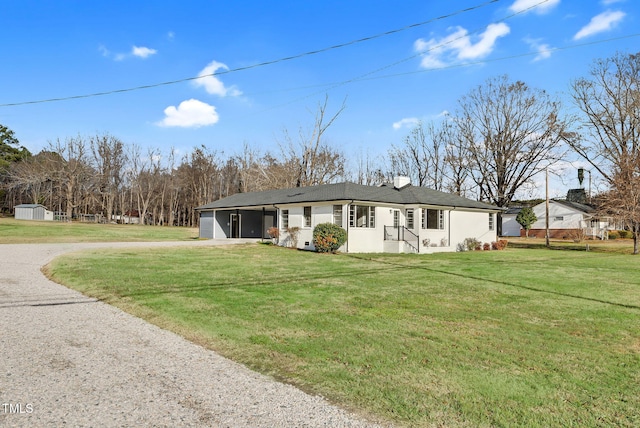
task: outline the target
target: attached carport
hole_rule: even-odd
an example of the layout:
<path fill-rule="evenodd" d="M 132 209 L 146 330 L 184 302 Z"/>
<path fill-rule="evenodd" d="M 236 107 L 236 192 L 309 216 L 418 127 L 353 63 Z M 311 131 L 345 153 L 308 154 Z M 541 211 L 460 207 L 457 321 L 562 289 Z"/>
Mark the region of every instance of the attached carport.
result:
<path fill-rule="evenodd" d="M 252 208 L 242 207 L 244 208 L 226 209 L 200 210 L 200 223 L 199 234 L 200 238 L 214 239 L 227 238 L 235 239 L 238 238 L 245 238 L 266 239 L 270 238 L 267 232 L 270 227 L 277 226 L 277 210 L 272 207 L 260 207 Z"/>

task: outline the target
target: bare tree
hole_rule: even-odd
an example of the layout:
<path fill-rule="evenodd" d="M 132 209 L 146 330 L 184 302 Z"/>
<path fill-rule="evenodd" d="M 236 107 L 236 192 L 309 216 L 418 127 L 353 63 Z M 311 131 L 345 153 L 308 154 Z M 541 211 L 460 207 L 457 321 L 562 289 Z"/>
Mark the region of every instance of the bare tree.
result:
<path fill-rule="evenodd" d="M 176 175 L 176 161 L 175 156 L 176 152 L 174 148 L 172 148 L 168 158 L 167 171 L 162 182 L 163 187 L 162 190 L 162 195 L 163 207 L 166 207 L 167 213 L 167 224 L 172 227 L 176 221 L 176 216 L 179 206 L 179 195 L 180 189 Z"/>
<path fill-rule="evenodd" d="M 351 179 L 358 184 L 371 186 L 372 185 L 381 184 L 388 180 L 384 173 L 382 163 L 379 157 L 372 157 L 368 151 L 365 155 L 361 152 L 357 156 L 356 161 L 357 165 L 355 170 L 352 174 Z"/>
<path fill-rule="evenodd" d="M 500 207 L 507 207 L 513 199 L 517 191 L 534 176 L 561 158 L 560 150 L 568 129 L 568 121 L 560 116 L 560 102 L 552 99 L 545 91 L 532 89 L 521 81 L 511 82 L 506 75 L 488 80 L 459 100 L 460 112 L 456 120 L 467 151 L 472 180 L 478 187 L 480 199 L 488 201 Z M 498 220 L 498 233 L 501 233 L 501 222 Z"/>
<path fill-rule="evenodd" d="M 90 138 L 90 144 L 93 156 L 93 160 L 97 174 L 96 178 L 97 182 L 96 190 L 99 196 L 102 209 L 106 219 L 110 220 L 115 211 L 115 207 L 118 197 L 121 192 L 124 178 L 124 169 L 127 163 L 127 158 L 124 144 L 118 139 L 110 135 L 106 134 L 104 135 L 97 135 Z"/>
<path fill-rule="evenodd" d="M 445 190 L 461 196 L 467 196 L 470 190 L 469 178 L 470 176 L 470 171 L 467 152 L 465 149 L 465 142 L 460 133 L 458 127 L 455 122 L 448 119 L 443 121 L 437 133 L 437 138 L 442 141 L 445 148 L 444 163 L 445 167 L 444 174 L 446 178 L 445 183 Z"/>
<path fill-rule="evenodd" d="M 225 189 L 230 194 L 238 192 L 230 189 L 227 180 L 231 177 L 237 175 L 233 168 L 229 170 L 227 175 L 223 174 L 219 165 L 216 153 L 209 150 L 204 146 L 196 147 L 190 154 L 183 157 L 181 164 L 177 169 L 180 191 L 180 210 L 184 225 L 193 226 L 198 224 L 195 208 L 217 199 Z M 238 184 L 236 180 L 234 185 L 237 189 Z"/>
<path fill-rule="evenodd" d="M 344 167 L 346 160 L 342 153 L 330 147 L 324 140 L 324 135 L 327 130 L 336 120 L 346 107 L 344 102 L 335 114 L 327 117 L 328 96 L 326 96 L 324 102 L 318 106 L 313 127 L 309 133 L 300 130 L 297 142 L 289 135 L 288 131 L 284 130 L 285 145 L 280 147 L 284 159 L 282 163 L 286 165 L 290 163 L 296 165 L 295 178 L 295 186 L 299 187 L 330 183 L 345 175 Z"/>
<path fill-rule="evenodd" d="M 619 53 L 609 58 L 596 60 L 590 70 L 590 76 L 579 79 L 572 83 L 572 96 L 575 104 L 581 112 L 581 135 L 566 139 L 573 149 L 583 158 L 608 182 L 610 189 L 604 203 L 605 212 L 615 212 L 633 232 L 634 244 L 634 254 L 638 254 L 638 238 L 640 231 L 640 219 L 638 215 L 640 201 L 637 194 L 640 171 L 640 53 L 628 55 Z"/>
<path fill-rule="evenodd" d="M 137 209 L 141 224 L 149 224 L 148 218 L 149 210 L 154 199 L 158 197 L 159 193 L 161 169 L 161 158 L 158 150 L 149 148 L 147 152 L 146 156 L 142 156 L 141 147 L 134 145 L 130 147 L 129 157 L 131 160 L 131 166 L 129 170 L 129 181 L 132 188 L 131 191 L 134 196 Z M 132 207 L 128 207 L 130 212 Z"/>
<path fill-rule="evenodd" d="M 78 214 L 81 207 L 88 205 L 87 201 L 91 196 L 95 182 L 95 175 L 90 163 L 87 143 L 81 136 L 73 138 L 68 138 L 63 141 L 59 140 L 49 144 L 48 151 L 56 153 L 57 156 L 49 158 L 49 165 L 51 169 L 51 179 L 59 184 L 61 188 L 64 201 L 66 215 L 69 220 L 73 218 L 74 214 Z"/>
<path fill-rule="evenodd" d="M 418 186 L 424 186 L 439 190 L 443 189 L 445 173 L 445 142 L 433 123 L 425 125 L 420 121 L 405 139 L 404 144 L 400 147 L 393 145 L 388 154 L 391 170 L 395 173 L 409 176 Z"/>
<path fill-rule="evenodd" d="M 610 190 L 604 193 L 601 198 L 602 205 L 599 208 L 600 213 L 612 217 L 629 229 L 633 234 L 633 254 L 639 254 L 638 237 L 640 234 L 640 174 L 637 172 L 640 165 L 630 166 L 618 172 L 611 174 L 610 186 Z"/>

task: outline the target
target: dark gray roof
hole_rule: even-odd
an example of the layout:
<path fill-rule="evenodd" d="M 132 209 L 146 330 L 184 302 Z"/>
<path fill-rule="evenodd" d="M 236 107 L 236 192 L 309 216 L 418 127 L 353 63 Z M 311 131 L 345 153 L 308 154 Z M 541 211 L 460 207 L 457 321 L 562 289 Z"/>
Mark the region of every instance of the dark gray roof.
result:
<path fill-rule="evenodd" d="M 515 214 L 516 215 L 520 213 L 521 210 L 522 212 L 523 207 L 510 207 L 503 213 L 508 215 L 511 214 L 511 215 Z"/>
<path fill-rule="evenodd" d="M 347 200 L 396 204 L 415 204 L 467 208 L 500 210 L 495 206 L 427 188 L 408 185 L 398 189 L 390 185 L 376 186 L 366 186 L 348 182 L 320 185 L 316 186 L 245 193 L 239 193 L 196 208 L 198 210 L 204 210 L 226 208 L 255 207 L 285 204 L 323 202 Z"/>

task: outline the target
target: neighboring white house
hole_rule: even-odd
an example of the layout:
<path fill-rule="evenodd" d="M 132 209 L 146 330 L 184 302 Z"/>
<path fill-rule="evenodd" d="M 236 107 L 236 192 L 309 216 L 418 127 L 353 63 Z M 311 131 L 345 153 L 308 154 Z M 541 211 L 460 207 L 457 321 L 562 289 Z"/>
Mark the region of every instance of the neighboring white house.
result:
<path fill-rule="evenodd" d="M 121 215 L 119 214 L 112 214 L 111 221 L 116 222 L 120 224 L 140 224 L 140 218 L 139 213 L 136 209 L 136 211 L 128 211 Z"/>
<path fill-rule="evenodd" d="M 584 204 L 563 200 L 549 200 L 549 237 L 552 238 L 564 239 L 571 238 L 574 233 L 580 231 L 587 237 L 595 239 L 608 239 L 608 230 L 615 229 L 609 218 L 601 218 L 596 215 L 596 210 L 591 206 Z M 546 234 L 546 203 L 542 202 L 532 208 L 538 220 L 532 226 L 529 232 L 529 237 L 537 237 L 544 238 Z M 522 236 L 524 236 L 524 230 L 522 230 Z"/>
<path fill-rule="evenodd" d="M 267 229 L 277 227 L 280 231 L 279 244 L 287 246 L 293 242 L 289 233 L 293 227 L 299 228 L 298 248 L 313 250 L 312 231 L 317 224 L 331 222 L 345 228 L 349 239 L 340 251 L 355 253 L 372 252 L 415 252 L 424 253 L 454 251 L 467 237 L 488 243 L 496 241 L 496 219 L 499 208 L 485 203 L 473 201 L 459 196 L 411 185 L 406 177 L 396 177 L 393 185 L 365 186 L 347 182 L 299 188 L 236 194 L 197 208 L 200 214 L 200 238 L 268 238 Z"/>
<path fill-rule="evenodd" d="M 46 207 L 40 204 L 21 204 L 14 207 L 15 210 L 14 215 L 15 219 L 22 220 L 39 220 L 52 221 L 54 220 L 54 216 L 53 212 L 46 209 Z"/>

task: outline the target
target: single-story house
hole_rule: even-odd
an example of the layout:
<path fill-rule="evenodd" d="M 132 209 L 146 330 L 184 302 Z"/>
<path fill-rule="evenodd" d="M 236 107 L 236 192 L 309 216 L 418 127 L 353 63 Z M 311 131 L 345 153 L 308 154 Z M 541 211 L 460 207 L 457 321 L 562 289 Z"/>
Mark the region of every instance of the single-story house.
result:
<path fill-rule="evenodd" d="M 409 252 L 424 253 L 454 251 L 467 238 L 475 238 L 482 242 L 496 242 L 496 214 L 502 210 L 495 206 L 423 187 L 412 186 L 407 177 L 396 177 L 393 184 L 377 186 L 368 186 L 347 182 L 306 187 L 236 194 L 196 208 L 200 215 L 199 234 L 201 238 L 249 238 L 268 239 L 268 228 L 275 227 L 280 230 L 279 245 L 291 246 L 297 241 L 297 248 L 314 250 L 312 232 L 317 224 L 331 222 L 345 228 L 348 238 L 341 251 L 354 253 L 371 252 Z M 298 228 L 298 238 L 290 236 L 294 228 Z"/>
<path fill-rule="evenodd" d="M 597 215 L 595 208 L 589 205 L 567 200 L 560 200 L 554 199 L 549 201 L 549 238 L 566 239 L 574 238 L 577 233 L 585 237 L 595 239 L 608 239 L 608 231 L 615 228 L 610 218 L 602 218 Z M 546 201 L 532 207 L 537 219 L 529 231 L 529 237 L 535 237 L 544 238 L 546 234 Z M 522 228 L 520 236 L 525 236 L 525 232 Z"/>
<path fill-rule="evenodd" d="M 15 219 L 22 220 L 41 220 L 52 221 L 54 220 L 54 216 L 53 212 L 46 209 L 46 207 L 40 204 L 22 204 L 14 206 L 14 211 L 15 209 L 14 215 Z"/>

